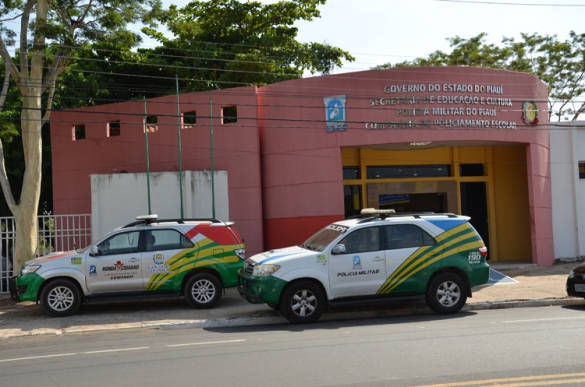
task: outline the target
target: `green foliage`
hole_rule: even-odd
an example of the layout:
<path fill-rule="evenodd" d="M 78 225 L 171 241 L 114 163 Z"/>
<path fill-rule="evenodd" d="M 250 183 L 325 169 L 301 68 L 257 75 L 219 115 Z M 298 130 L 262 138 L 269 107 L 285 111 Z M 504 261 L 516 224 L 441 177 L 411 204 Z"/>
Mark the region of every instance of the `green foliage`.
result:
<path fill-rule="evenodd" d="M 5 167 L 10 187 L 17 204 L 23 185 L 23 178 L 27 162 L 20 139 L 23 86 L 35 82 L 42 86 L 34 89 L 42 97 L 44 122 L 47 122 L 52 109 L 81 107 L 96 104 L 103 95 L 105 99 L 111 95 L 108 88 L 113 83 L 100 79 L 100 72 L 108 70 L 100 63 L 107 63 L 107 57 L 97 55 L 101 46 L 126 55 L 131 49 L 139 44 L 141 39 L 139 34 L 127 28 L 128 24 L 140 22 L 154 27 L 162 12 L 160 0 L 93 0 L 89 2 L 82 0 L 64 0 L 48 1 L 46 19 L 34 13 L 41 8 L 38 0 L 29 8 L 24 0 L 1 0 L 0 14 L 0 53 L 2 57 L 0 75 L 4 78 L 4 61 L 12 62 L 19 74 L 11 79 L 6 99 L 0 107 L 0 139 L 3 144 Z M 39 212 L 52 211 L 52 188 L 49 125 L 46 123 L 39 128 L 42 140 L 42 178 Z M 0 216 L 9 216 L 10 212 L 4 193 L 0 190 Z M 33 67 L 41 65 L 44 78 L 31 80 Z M 9 51 L 20 52 L 26 59 L 26 67 L 22 65 L 20 56 L 10 57 Z M 54 82 L 55 77 L 64 71 L 64 83 Z M 16 49 L 21 39 L 30 42 Z M 16 39 L 21 31 L 26 35 Z M 43 61 L 33 60 L 40 55 Z M 76 59 L 83 57 L 82 64 Z M 15 28 L 15 23 L 23 25 Z M 56 95 L 51 99 L 53 90 Z"/>
<path fill-rule="evenodd" d="M 502 46 L 484 43 L 487 34 L 483 33 L 469 39 L 464 39 L 459 36 L 447 39 L 453 49 L 448 53 L 437 51 L 433 52 L 426 58 L 420 58 L 395 64 L 388 63 L 375 68 L 385 68 L 423 66 L 468 66 L 494 68 L 530 73 L 535 75 L 547 85 L 549 93 L 549 118 L 566 119 L 576 120 L 585 110 L 585 102 L 577 100 L 585 94 L 585 34 L 578 34 L 571 32 L 568 40 L 559 41 L 556 36 L 543 36 L 536 34 L 521 34 L 521 41 L 516 41 L 512 38 L 503 37 Z"/>
<path fill-rule="evenodd" d="M 161 20 L 175 37 L 168 40 L 157 31 L 146 28 L 142 31 L 162 43 L 161 47 L 139 50 L 149 65 L 146 69 L 146 77 L 156 71 L 158 76 L 173 78 L 177 73 L 182 82 L 182 91 L 191 91 L 224 88 L 251 84 L 264 85 L 286 80 L 300 78 L 306 72 L 327 74 L 342 66 L 343 60 L 354 61 L 353 57 L 347 52 L 327 44 L 311 43 L 301 43 L 296 40 L 298 30 L 293 24 L 299 20 L 312 20 L 320 15 L 318 5 L 324 4 L 325 0 L 280 1 L 272 4 L 263 4 L 257 1 L 243 2 L 236 0 L 213 0 L 209 1 L 194 1 L 180 9 L 172 5 Z M 151 85 L 160 90 L 164 89 L 164 85 L 156 81 Z"/>

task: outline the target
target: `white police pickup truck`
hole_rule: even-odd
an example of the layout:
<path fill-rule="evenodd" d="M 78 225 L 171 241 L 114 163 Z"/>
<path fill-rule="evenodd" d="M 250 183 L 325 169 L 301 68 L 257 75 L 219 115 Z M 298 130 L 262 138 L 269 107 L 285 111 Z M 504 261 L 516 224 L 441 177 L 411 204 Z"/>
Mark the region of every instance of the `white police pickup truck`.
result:
<path fill-rule="evenodd" d="M 333 223 L 318 232 L 301 245 L 261 253 L 247 259 L 245 267 L 239 271 L 238 292 L 250 303 L 265 303 L 281 312 L 291 323 L 309 323 L 318 320 L 327 307 L 399 300 L 424 299 L 430 308 L 438 313 L 454 313 L 459 311 L 471 295 L 471 288 L 486 283 L 489 278 L 489 266 L 486 261 L 487 249 L 478 233 L 468 222 L 469 217 L 450 214 L 423 213 L 417 214 L 396 214 L 391 210 L 364 209 L 360 216 Z"/>
<path fill-rule="evenodd" d="M 76 312 L 82 303 L 184 296 L 193 308 L 204 309 L 214 307 L 221 297 L 222 289 L 236 285 L 238 270 L 244 266 L 245 249 L 243 240 L 233 227 L 233 222 L 224 222 L 214 219 L 158 219 L 157 215 L 138 216 L 137 221 L 118 228 L 84 249 L 54 253 L 28 261 L 24 265 L 19 276 L 11 278 L 10 287 L 12 297 L 16 300 L 40 302 L 47 314 L 57 317 L 68 316 Z"/>

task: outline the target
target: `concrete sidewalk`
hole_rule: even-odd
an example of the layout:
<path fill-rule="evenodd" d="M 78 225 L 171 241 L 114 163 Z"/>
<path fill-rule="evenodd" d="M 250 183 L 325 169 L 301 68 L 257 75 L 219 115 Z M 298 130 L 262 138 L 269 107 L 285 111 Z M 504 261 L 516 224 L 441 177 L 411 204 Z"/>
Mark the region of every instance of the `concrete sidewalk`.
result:
<path fill-rule="evenodd" d="M 0 339 L 37 335 L 74 333 L 109 330 L 134 329 L 174 329 L 192 327 L 210 328 L 267 324 L 284 324 L 288 322 L 278 312 L 265 305 L 251 305 L 240 297 L 236 289 L 228 290 L 216 308 L 209 310 L 193 310 L 183 298 L 175 299 L 118 302 L 83 305 L 75 316 L 60 318 L 51 318 L 44 313 L 40 306 L 30 302 L 14 303 L 7 294 L 0 295 Z M 585 300 L 566 296 L 565 283 L 570 270 L 579 264 L 575 263 L 560 264 L 545 268 L 523 263 L 491 264 L 491 268 L 511 278 L 494 284 L 474 289 L 473 297 L 469 299 L 463 310 L 473 310 L 530 306 L 571 305 L 581 305 L 585 308 Z M 339 309 L 326 313 L 320 320 L 346 319 L 432 313 L 422 302 L 404 302 L 356 308 Z"/>

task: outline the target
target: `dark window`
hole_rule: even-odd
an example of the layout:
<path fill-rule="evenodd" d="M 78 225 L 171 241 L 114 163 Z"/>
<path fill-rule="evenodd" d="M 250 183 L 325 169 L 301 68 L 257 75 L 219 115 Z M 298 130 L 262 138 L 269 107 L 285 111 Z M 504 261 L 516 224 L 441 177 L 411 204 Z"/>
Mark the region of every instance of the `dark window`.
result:
<path fill-rule="evenodd" d="M 366 171 L 368 179 L 401 178 L 441 177 L 450 177 L 450 166 L 446 164 L 444 165 L 412 165 L 390 166 L 371 166 L 367 167 Z"/>
<path fill-rule="evenodd" d="M 149 133 L 156 132 L 158 131 L 158 116 L 147 116 L 146 119 L 146 127 Z"/>
<path fill-rule="evenodd" d="M 357 185 L 353 185 L 351 186 L 344 186 L 344 198 L 345 216 L 347 217 L 360 214 L 361 208 L 361 186 Z"/>
<path fill-rule="evenodd" d="M 355 179 L 360 179 L 360 167 L 348 166 L 347 167 L 343 167 L 343 178 L 344 180 Z"/>
<path fill-rule="evenodd" d="M 469 176 L 484 176 L 484 168 L 483 164 L 461 164 L 460 167 L 460 176 L 464 177 Z"/>
<path fill-rule="evenodd" d="M 120 121 L 112 121 L 114 122 L 109 122 L 108 127 L 108 136 L 110 137 L 115 136 L 119 136 L 120 134 Z"/>
<path fill-rule="evenodd" d="M 237 113 L 237 107 L 235 106 L 231 106 L 227 107 L 222 108 L 222 114 L 223 124 L 236 123 L 238 118 Z"/>
<path fill-rule="evenodd" d="M 164 229 L 160 230 L 153 230 L 146 233 L 145 251 L 172 250 L 177 249 L 181 249 L 193 247 L 193 243 L 190 241 L 182 234 L 175 230 Z"/>
<path fill-rule="evenodd" d="M 579 179 L 585 179 L 585 161 L 579 161 Z"/>
<path fill-rule="evenodd" d="M 183 120 L 183 128 L 189 128 L 196 125 L 196 111 L 192 111 L 188 112 L 184 112 L 182 116 Z"/>
<path fill-rule="evenodd" d="M 74 138 L 77 142 L 77 140 L 85 139 L 85 125 L 81 124 L 83 125 L 75 125 L 74 128 Z"/>
<path fill-rule="evenodd" d="M 396 249 L 426 246 L 435 245 L 436 241 L 430 235 L 420 228 L 414 225 L 396 225 L 392 226 L 386 226 L 387 249 Z"/>
<path fill-rule="evenodd" d="M 351 233 L 340 241 L 340 244 L 344 244 L 346 248 L 346 254 L 353 254 L 380 250 L 379 231 L 379 227 L 371 227 L 357 230 Z"/>

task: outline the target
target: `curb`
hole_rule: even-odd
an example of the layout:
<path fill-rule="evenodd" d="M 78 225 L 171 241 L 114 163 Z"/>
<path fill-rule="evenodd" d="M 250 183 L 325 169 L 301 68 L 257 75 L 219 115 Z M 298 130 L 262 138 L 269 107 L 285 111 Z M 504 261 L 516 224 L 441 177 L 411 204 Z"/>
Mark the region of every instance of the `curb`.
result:
<path fill-rule="evenodd" d="M 578 306 L 585 305 L 585 299 L 575 298 L 549 298 L 545 299 L 530 299 L 512 300 L 504 301 L 482 302 L 470 303 L 466 304 L 462 310 L 475 310 L 498 309 L 524 307 L 555 306 Z"/>
<path fill-rule="evenodd" d="M 64 329 L 45 332 L 32 332 L 17 334 L 1 337 L 0 341 L 5 339 L 37 336 L 73 334 L 110 331 L 121 331 L 143 329 L 152 329 L 171 330 L 201 328 L 203 329 L 240 327 L 283 324 L 289 323 L 280 313 L 274 312 L 268 315 L 253 315 L 244 317 L 190 320 L 174 322 L 148 323 L 141 323 L 123 326 L 114 326 L 101 325 L 97 327 L 91 327 L 72 329 Z M 336 310 L 325 313 L 319 321 L 332 321 L 401 316 L 409 315 L 434 314 L 424 303 L 419 305 L 411 305 L 404 307 L 385 309 L 352 311 Z M 573 298 L 552 298 L 548 299 L 528 299 L 467 303 L 461 311 L 468 311 L 528 307 L 551 306 L 585 306 L 585 299 Z"/>

